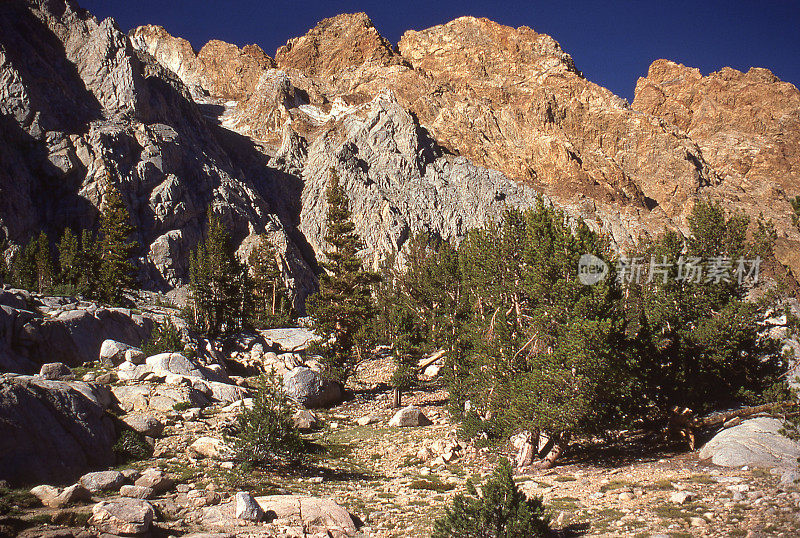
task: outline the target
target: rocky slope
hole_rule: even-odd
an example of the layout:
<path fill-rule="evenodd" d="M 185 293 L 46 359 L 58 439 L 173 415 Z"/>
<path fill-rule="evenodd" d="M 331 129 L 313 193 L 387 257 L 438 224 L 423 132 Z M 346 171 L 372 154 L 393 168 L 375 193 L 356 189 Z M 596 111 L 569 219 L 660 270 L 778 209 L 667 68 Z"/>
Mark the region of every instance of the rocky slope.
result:
<path fill-rule="evenodd" d="M 429 536 L 433 523 L 456 494 L 463 493 L 467 479 L 480 482 L 488 475 L 501 455 L 512 459 L 520 443 L 484 448 L 459 440 L 446 408 L 446 393 L 432 383 L 404 394 L 405 408 L 397 412 L 385 387 L 392 369 L 379 358 L 364 364 L 353 381 L 354 397 L 329 409 L 298 409 L 294 418 L 306 437 L 329 448 L 298 469 L 251 468 L 244 473 L 233 460 L 225 438 L 241 409 L 253 403 L 241 387 L 228 385 L 240 393 L 230 398 L 215 396 L 201 366 L 185 358 L 169 361 L 141 356 L 141 366 L 162 366 L 131 379 L 124 362 L 115 367 L 95 365 L 76 382 L 66 367 L 57 381 L 39 376 L 0 375 L 0 479 L 25 488 L 13 492 L 0 488 L 0 506 L 15 505 L 0 521 L 0 534 L 26 536 L 209 536 L 369 536 L 392 537 Z M 796 460 L 800 447 L 778 434 L 779 420 L 761 417 L 727 424 L 700 451 L 689 453 L 651 433 L 629 430 L 611 445 L 581 438 L 558 467 L 548 470 L 519 469 L 515 478 L 524 494 L 542 496 L 555 534 L 596 536 L 669 535 L 735 536 L 741 534 L 791 536 L 797 533 L 799 497 Z M 274 330 L 263 337 L 240 341 L 225 364 L 251 359 L 262 368 L 275 365 L 288 377 L 314 361 L 305 355 L 303 342 Z M 152 456 L 140 460 L 115 463 L 109 447 L 115 427 L 138 431 L 153 449 Z M 116 426 L 104 409 L 114 409 Z M 245 386 L 256 379 L 236 379 Z"/>
<path fill-rule="evenodd" d="M 196 51 L 185 41 L 156 26 L 137 27 L 125 37 L 111 20 L 97 21 L 73 2 L 11 1 L 0 6 L 0 108 L 2 119 L 0 221 L 13 250 L 41 228 L 57 234 L 65 227 L 92 227 L 108 183 L 121 188 L 139 232 L 141 276 L 148 286 L 167 289 L 185 282 L 188 254 L 202 235 L 206 207 L 221 215 L 246 253 L 256 233 L 267 232 L 281 253 L 286 278 L 299 304 L 314 287 L 316 262 L 323 249 L 324 189 L 332 168 L 348 187 L 358 230 L 368 247 L 363 256 L 373 262 L 400 248 L 411 234 L 422 229 L 458 240 L 468 229 L 500 215 L 506 204 L 529 207 L 538 193 L 604 232 L 622 247 L 670 228 L 685 229 L 687 214 L 698 197 L 711 197 L 755 216 L 761 211 L 777 223 L 780 259 L 799 270 L 798 233 L 791 221 L 787 196 L 797 195 L 799 91 L 761 69 L 742 74 L 728 69 L 704 78 L 694 70 L 659 60 L 639 83 L 633 106 L 585 78 L 555 40 L 526 27 L 514 28 L 467 16 L 427 30 L 406 32 L 396 48 L 381 36 L 365 14 L 341 15 L 321 22 L 304 36 L 291 40 L 271 58 L 255 45 L 241 48 L 215 40 Z"/>

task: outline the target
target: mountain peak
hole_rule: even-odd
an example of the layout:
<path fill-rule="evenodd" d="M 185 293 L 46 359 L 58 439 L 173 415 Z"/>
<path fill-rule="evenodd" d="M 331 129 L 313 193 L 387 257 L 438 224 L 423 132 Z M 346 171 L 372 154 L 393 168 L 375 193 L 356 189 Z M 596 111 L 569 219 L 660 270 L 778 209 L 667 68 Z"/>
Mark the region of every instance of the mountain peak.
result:
<path fill-rule="evenodd" d="M 298 69 L 310 75 L 319 76 L 329 76 L 344 70 L 362 65 L 367 62 L 383 65 L 395 64 L 400 62 L 390 42 L 379 33 L 366 13 L 340 14 L 323 20 L 303 36 L 291 39 L 276 51 L 276 64 L 283 69 Z"/>

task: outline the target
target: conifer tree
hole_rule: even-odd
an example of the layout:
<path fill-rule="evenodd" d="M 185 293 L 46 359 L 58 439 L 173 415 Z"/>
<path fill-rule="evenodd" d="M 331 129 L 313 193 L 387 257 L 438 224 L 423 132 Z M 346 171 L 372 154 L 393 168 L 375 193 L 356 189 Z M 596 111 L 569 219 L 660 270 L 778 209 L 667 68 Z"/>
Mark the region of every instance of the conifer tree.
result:
<path fill-rule="evenodd" d="M 618 305 L 619 291 L 612 277 L 593 286 L 582 285 L 577 278 L 578 259 L 585 253 L 607 257 L 607 243 L 581 223 L 570 227 L 563 213 L 539 202 L 535 208 L 525 212 L 509 211 L 501 223 L 471 232 L 462 246 L 462 268 L 473 311 L 470 358 L 450 392 L 469 399 L 474 403 L 473 415 L 464 425 L 494 435 L 501 435 L 522 427 L 556 441 L 541 466 L 550 466 L 567 445 L 571 434 L 609 426 L 618 414 L 619 393 L 625 389 L 623 370 L 624 356 L 618 343 L 624 336 L 624 316 Z"/>
<path fill-rule="evenodd" d="M 527 538 L 549 536 L 549 521 L 541 497 L 528 498 L 515 483 L 511 466 L 507 459 L 503 458 L 492 475 L 482 486 L 480 495 L 471 480 L 467 482 L 467 495 L 461 494 L 456 495 L 451 505 L 445 509 L 444 517 L 436 521 L 434 527 L 433 538 L 473 537 L 478 538 Z"/>
<path fill-rule="evenodd" d="M 787 371 L 777 342 L 765 334 L 760 325 L 769 308 L 767 301 L 753 301 L 745 299 L 751 283 L 735 275 L 740 260 L 748 270 L 753 267 L 755 255 L 768 255 L 775 240 L 768 223 L 757 219 L 753 244 L 747 241 L 748 218 L 743 214 L 728 214 L 719 203 L 697 202 L 689 218 L 690 235 L 685 239 L 673 231 L 658 238 L 644 253 L 643 258 L 667 259 L 673 262 L 667 278 L 644 281 L 627 289 L 630 299 L 625 304 L 631 318 L 637 322 L 632 331 L 636 335 L 631 345 L 638 346 L 637 374 L 651 405 L 666 412 L 676 405 L 703 412 L 724 406 L 759 403 L 758 394 L 775 382 L 781 371 Z M 712 278 L 711 268 L 714 263 L 726 264 L 723 277 Z M 694 260 L 698 278 L 690 277 L 689 260 Z"/>
<path fill-rule="evenodd" d="M 243 327 L 246 316 L 246 300 L 245 296 L 247 275 L 245 269 L 236 258 L 226 227 L 209 209 L 207 224 L 207 237 L 190 256 L 190 283 L 192 307 L 195 324 L 201 332 L 214 336 L 238 330 Z"/>
<path fill-rule="evenodd" d="M 282 280 L 282 272 L 278 264 L 277 256 L 274 247 L 266 235 L 260 235 L 258 244 L 252 251 L 248 259 L 250 270 L 250 278 L 253 300 L 253 314 L 256 322 L 267 327 L 274 327 L 284 324 L 288 321 L 291 307 L 287 299 Z"/>
<path fill-rule="evenodd" d="M 421 231 L 410 239 L 403 252 L 402 263 L 396 263 L 394 258 L 386 261 L 383 271 L 384 275 L 378 292 L 379 331 L 391 347 L 395 363 L 395 371 L 391 380 L 395 393 L 395 405 L 400 406 L 402 393 L 418 381 L 418 369 L 420 358 L 442 349 L 446 354 L 446 371 L 451 370 L 460 359 L 463 327 L 468 311 L 462 290 L 460 269 L 456 249 L 448 242 Z"/>
<path fill-rule="evenodd" d="M 343 382 L 351 375 L 365 351 L 367 339 L 366 329 L 376 312 L 371 288 L 380 278 L 373 273 L 365 270 L 357 253 L 364 247 L 352 221 L 347 197 L 335 171 L 331 169 L 326 195 L 328 207 L 326 241 L 331 246 L 325 253 L 327 261 L 322 264 L 324 271 L 320 276 L 320 290 L 312 299 L 310 308 L 314 321 L 315 330 L 327 341 L 331 341 L 325 354 L 329 375 Z"/>
<path fill-rule="evenodd" d="M 66 228 L 57 246 L 59 257 L 59 266 L 60 270 L 58 279 L 59 283 L 75 289 L 78 287 L 81 275 L 80 258 L 81 252 L 78 237 L 74 234 L 70 228 Z"/>
<path fill-rule="evenodd" d="M 77 265 L 79 273 L 78 286 L 78 291 L 87 297 L 95 299 L 100 299 L 99 290 L 100 268 L 101 264 L 98 242 L 90 230 L 82 230 Z"/>
<path fill-rule="evenodd" d="M 11 284 L 12 274 L 11 270 L 4 254 L 7 249 L 7 243 L 4 239 L 0 245 L 0 285 L 7 284 L 5 283 Z"/>
<path fill-rule="evenodd" d="M 384 338 L 390 345 L 395 367 L 390 383 L 394 389 L 393 407 L 401 407 L 402 392 L 412 387 L 417 380 L 417 366 L 421 351 L 419 344 L 422 342 L 421 326 L 413 309 L 413 303 L 405 292 L 404 284 L 411 270 L 405 272 L 396 266 L 394 255 L 383 266 L 381 282 L 377 293 L 378 327 Z"/>
<path fill-rule="evenodd" d="M 31 239 L 25 246 L 17 252 L 13 259 L 12 264 L 13 281 L 14 285 L 20 288 L 28 290 L 36 290 L 38 286 L 37 253 L 38 243 L 36 239 Z"/>
<path fill-rule="evenodd" d="M 119 191 L 110 184 L 104 198 L 104 206 L 101 212 L 100 225 L 100 240 L 98 245 L 100 254 L 99 295 L 102 300 L 114 304 L 119 303 L 123 296 L 123 289 L 134 287 L 134 267 L 131 260 L 137 246 L 136 242 L 132 242 L 128 239 L 135 230 L 130 223 L 130 216 Z"/>
<path fill-rule="evenodd" d="M 35 259 L 36 267 L 37 287 L 38 293 L 43 293 L 52 287 L 54 280 L 54 270 L 49 241 L 46 233 L 41 231 L 36 241 L 36 248 Z"/>

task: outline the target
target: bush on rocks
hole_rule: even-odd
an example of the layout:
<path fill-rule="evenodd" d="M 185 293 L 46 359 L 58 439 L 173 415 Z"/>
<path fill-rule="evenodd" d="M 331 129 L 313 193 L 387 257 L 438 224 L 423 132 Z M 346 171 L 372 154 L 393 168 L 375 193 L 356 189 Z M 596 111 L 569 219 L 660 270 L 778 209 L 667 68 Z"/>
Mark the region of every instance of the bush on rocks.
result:
<path fill-rule="evenodd" d="M 298 462 L 309 447 L 301 437 L 292 420 L 293 412 L 280 380 L 272 370 L 262 380 L 261 386 L 254 398 L 252 407 L 242 409 L 234 429 L 235 433 L 228 439 L 237 459 L 255 464 L 284 465 Z"/>
<path fill-rule="evenodd" d="M 163 353 L 172 352 L 180 352 L 185 348 L 179 331 L 169 320 L 164 322 L 159 323 L 153 331 L 150 337 L 142 346 L 142 352 L 148 357 Z"/>
<path fill-rule="evenodd" d="M 143 435 L 131 429 L 123 429 L 120 433 L 117 443 L 113 447 L 114 452 L 120 463 L 146 459 L 152 455 L 153 449 L 145 440 Z"/>
<path fill-rule="evenodd" d="M 525 538 L 548 535 L 549 518 L 545 514 L 545 510 L 540 498 L 528 499 L 514 482 L 510 463 L 506 459 L 502 459 L 492 476 L 482 487 L 482 494 L 478 495 L 476 488 L 472 482 L 467 482 L 467 495 L 459 494 L 454 498 L 451 506 L 446 508 L 444 517 L 436 521 L 432 538 L 449 538 L 459 536 Z"/>

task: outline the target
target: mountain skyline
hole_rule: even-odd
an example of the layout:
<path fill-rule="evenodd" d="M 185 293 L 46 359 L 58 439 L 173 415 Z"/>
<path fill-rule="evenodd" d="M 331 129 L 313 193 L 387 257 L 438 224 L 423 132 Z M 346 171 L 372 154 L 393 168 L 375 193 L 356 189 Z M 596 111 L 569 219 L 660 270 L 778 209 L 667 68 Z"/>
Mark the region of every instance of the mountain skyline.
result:
<path fill-rule="evenodd" d="M 793 2 L 773 2 L 755 7 L 749 2 L 674 2 L 670 4 L 634 2 L 575 2 L 568 10 L 554 2 L 531 2 L 521 5 L 511 2 L 486 3 L 473 1 L 428 3 L 406 2 L 402 6 L 366 0 L 338 2 L 305 2 L 301 10 L 296 3 L 264 3 L 253 0 L 239 0 L 222 9 L 217 3 L 176 1 L 166 4 L 149 0 L 132 4 L 116 0 L 85 0 L 80 4 L 99 18 L 114 17 L 124 31 L 146 24 L 162 25 L 173 35 L 186 38 L 197 51 L 212 38 L 240 45 L 256 43 L 270 56 L 290 38 L 301 36 L 321 19 L 342 13 L 367 12 L 380 33 L 395 45 L 405 31 L 425 29 L 467 15 L 482 17 L 513 27 L 528 26 L 557 40 L 588 79 L 631 101 L 637 79 L 646 76 L 649 65 L 661 57 L 696 68 L 706 75 L 727 66 L 746 72 L 751 67 L 765 67 L 783 80 L 798 85 L 800 81 L 800 38 L 795 30 L 800 24 L 800 5 Z"/>

